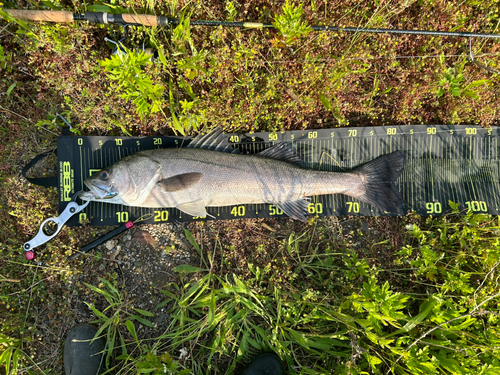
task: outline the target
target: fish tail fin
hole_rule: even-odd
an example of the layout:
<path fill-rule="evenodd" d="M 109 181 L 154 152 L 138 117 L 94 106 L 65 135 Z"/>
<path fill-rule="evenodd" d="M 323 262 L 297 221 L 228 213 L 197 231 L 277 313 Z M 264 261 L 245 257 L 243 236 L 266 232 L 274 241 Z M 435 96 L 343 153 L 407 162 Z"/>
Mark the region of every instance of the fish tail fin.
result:
<path fill-rule="evenodd" d="M 395 183 L 400 176 L 404 168 L 406 160 L 406 153 L 403 151 L 396 151 L 389 154 L 383 155 L 355 169 L 353 172 L 358 174 L 362 180 L 363 187 L 358 190 L 358 194 L 354 195 L 356 198 L 373 206 L 385 213 L 396 215 L 402 215 L 405 203 L 400 194 Z"/>

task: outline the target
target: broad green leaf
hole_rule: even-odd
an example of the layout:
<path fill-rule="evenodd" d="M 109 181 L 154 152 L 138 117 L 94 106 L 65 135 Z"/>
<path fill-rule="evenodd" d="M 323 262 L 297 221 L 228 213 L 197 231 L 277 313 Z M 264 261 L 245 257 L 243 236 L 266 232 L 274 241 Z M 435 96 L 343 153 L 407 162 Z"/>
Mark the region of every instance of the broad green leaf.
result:
<path fill-rule="evenodd" d="M 0 340 L 0 344 L 3 343 L 9 343 L 7 344 L 12 345 L 20 341 L 18 339 L 10 338 L 11 337 L 7 337 L 3 336 L 6 338 L 1 338 Z"/>
<path fill-rule="evenodd" d="M 365 331 L 365 333 L 368 339 L 374 343 L 374 344 L 378 344 L 378 339 L 377 335 L 371 332 L 367 331 Z"/>
<path fill-rule="evenodd" d="M 136 320 L 143 324 L 152 328 L 154 328 L 154 324 L 150 322 L 150 321 L 143 318 L 139 316 L 135 315 L 130 315 L 129 318 L 133 320 Z"/>
<path fill-rule="evenodd" d="M 259 351 L 263 350 L 262 344 L 258 342 L 258 341 L 254 339 L 249 336 L 248 335 L 247 340 L 248 342 L 251 346 Z"/>
<path fill-rule="evenodd" d="M 198 267 L 187 264 L 182 264 L 184 265 L 179 265 L 173 268 L 172 270 L 175 272 L 194 273 L 202 271 L 202 269 Z"/>
<path fill-rule="evenodd" d="M 10 96 L 11 93 L 16 86 L 17 84 L 16 82 L 12 84 L 11 84 L 8 89 L 7 88 L 6 95 L 7 97 Z"/>
<path fill-rule="evenodd" d="M 162 290 L 161 293 L 172 299 L 175 299 L 176 297 L 177 296 L 173 293 L 167 290 Z M 176 289 L 178 290 L 178 286 Z"/>
<path fill-rule="evenodd" d="M 108 318 L 108 317 L 98 310 L 91 304 L 87 302 L 84 303 L 93 311 L 95 315 L 102 319 L 107 320 Z"/>
<path fill-rule="evenodd" d="M 191 98 L 194 101 L 196 98 L 196 96 L 191 86 L 188 82 L 181 78 L 180 79 L 180 84 L 179 82 L 180 87 L 182 87 Z"/>
<path fill-rule="evenodd" d="M 6 372 L 4 373 L 9 374 L 10 372 L 10 365 L 13 349 L 14 348 L 10 347 L 6 349 L 0 357 L 0 365 L 3 364 L 4 364 L 6 368 Z"/>
<path fill-rule="evenodd" d="M 447 370 L 452 374 L 457 375 L 457 374 L 462 375 L 466 374 L 466 373 L 460 363 L 454 359 L 445 357 L 440 355 L 435 355 L 440 367 L 442 367 Z"/>
<path fill-rule="evenodd" d="M 325 107 L 326 108 L 330 111 L 332 111 L 332 106 L 329 100 L 321 93 L 319 94 L 319 98 L 321 102 Z"/>
<path fill-rule="evenodd" d="M 379 359 L 379 358 L 366 353 L 365 354 L 365 355 L 370 365 L 375 369 L 376 365 L 382 363 L 381 359 Z"/>
<path fill-rule="evenodd" d="M 115 348 L 116 330 L 117 329 L 108 329 L 107 332 L 107 338 L 106 342 L 107 346 L 106 364 L 109 368 L 109 365 L 113 356 L 113 352 Z"/>
<path fill-rule="evenodd" d="M 57 10 L 58 8 L 55 6 L 53 1 L 42 0 L 41 3 L 45 6 L 53 10 Z"/>
<path fill-rule="evenodd" d="M 156 310 L 164 306 L 170 302 L 171 302 L 170 300 L 166 300 L 161 302 L 155 307 L 155 311 Z"/>
<path fill-rule="evenodd" d="M 183 228 L 186 237 L 190 243 L 197 251 L 201 256 L 201 250 L 199 246 L 193 236 L 191 232 L 185 228 Z"/>
<path fill-rule="evenodd" d="M 137 372 L 141 374 L 145 374 L 150 373 L 156 370 L 155 368 L 149 368 L 145 369 L 137 369 Z"/>
<path fill-rule="evenodd" d="M 456 97 L 460 97 L 460 96 L 462 92 L 460 88 L 461 87 L 452 86 L 450 89 L 451 94 Z"/>
<path fill-rule="evenodd" d="M 122 356 L 126 356 L 128 355 L 127 350 L 127 346 L 123 337 L 122 333 L 119 331 L 118 330 L 120 340 L 120 344 L 122 351 Z M 140 350 L 140 347 L 139 348 Z"/>
<path fill-rule="evenodd" d="M 208 281 L 207 283 L 208 277 L 210 275 L 208 275 L 199 280 L 190 288 L 186 294 L 183 299 L 178 301 L 178 305 L 182 307 L 186 307 L 188 305 L 188 301 L 193 295 L 197 293 L 198 297 L 208 286 Z M 190 302 L 194 302 L 197 298 L 192 298 L 194 299 Z"/>
<path fill-rule="evenodd" d="M 437 303 L 435 299 L 431 297 L 431 298 L 424 302 L 420 307 L 420 313 L 416 316 L 408 321 L 403 328 L 407 333 L 409 331 L 416 327 L 416 325 L 423 321 L 429 314 Z"/>
<path fill-rule="evenodd" d="M 158 56 L 162 64 L 166 66 L 168 65 L 163 49 L 164 48 L 159 48 L 157 49 L 158 53 Z"/>
<path fill-rule="evenodd" d="M 299 332 L 296 331 L 292 329 L 290 329 L 286 330 L 290 333 L 297 342 L 300 345 L 306 349 L 310 349 L 310 348 L 306 339 L 303 333 Z"/>
<path fill-rule="evenodd" d="M 115 359 L 118 360 L 120 360 L 131 361 L 135 359 L 131 356 L 127 354 L 123 354 L 121 355 L 116 357 Z"/>
<path fill-rule="evenodd" d="M 467 319 L 463 322 L 457 325 L 451 326 L 450 325 L 450 329 L 457 330 L 462 330 L 468 327 L 472 324 L 478 319 L 475 318 L 467 317 Z"/>
<path fill-rule="evenodd" d="M 211 327 L 214 321 L 215 315 L 216 302 L 215 304 L 215 291 L 212 290 L 210 300 L 208 315 L 208 325 Z"/>
<path fill-rule="evenodd" d="M 480 86 L 486 84 L 487 84 L 491 81 L 487 79 L 481 79 L 483 80 L 478 80 L 474 81 L 467 85 L 467 88 L 471 88 Z"/>
<path fill-rule="evenodd" d="M 19 354 L 19 350 L 17 349 L 16 348 L 13 352 L 12 359 L 12 372 L 13 374 L 17 374 L 18 372 L 17 373 L 19 358 L 18 359 Z"/>
<path fill-rule="evenodd" d="M 462 93 L 467 96 L 473 99 L 475 99 L 479 98 L 479 95 L 478 95 L 473 92 L 469 90 L 464 90 Z"/>
<path fill-rule="evenodd" d="M 85 283 L 84 284 L 94 291 L 104 296 L 106 299 L 110 304 L 114 302 L 114 298 L 110 293 L 92 285 Z"/>
<path fill-rule="evenodd" d="M 100 278 L 100 279 L 112 293 L 116 294 L 114 295 L 121 299 L 120 296 L 121 298 L 120 292 L 115 288 L 111 282 L 105 279 Z"/>
<path fill-rule="evenodd" d="M 245 331 L 239 345 L 237 353 L 238 357 L 240 357 L 244 355 L 248 352 L 248 339 L 249 335 L 248 331 Z"/>
<path fill-rule="evenodd" d="M 108 6 L 102 5 L 91 5 L 87 7 L 87 8 L 89 12 L 102 12 L 111 13 L 112 9 Z"/>
<path fill-rule="evenodd" d="M 345 323 L 350 323 L 355 322 L 356 318 L 352 317 L 353 316 L 348 315 L 338 312 L 332 311 L 331 314 L 335 317 L 341 321 Z"/>
<path fill-rule="evenodd" d="M 154 314 L 148 311 L 137 308 L 134 308 L 134 310 L 142 315 L 150 317 L 154 316 Z"/>
<path fill-rule="evenodd" d="M 458 211 L 459 209 L 459 204 L 455 203 L 450 200 L 449 202 L 448 202 L 453 211 Z"/>
<path fill-rule="evenodd" d="M 344 343 L 338 340 L 329 337 L 325 337 L 321 335 L 310 334 L 306 333 L 304 336 L 309 346 L 322 350 L 327 351 L 331 349 L 335 346 L 351 347 L 347 342 Z"/>
<path fill-rule="evenodd" d="M 100 327 L 92 339 L 91 342 L 93 342 L 102 335 L 100 334 L 109 327 L 110 327 L 107 331 L 107 336 L 109 337 L 110 332 L 109 332 L 112 328 L 113 330 L 112 322 L 113 324 L 113 318 L 108 318 Z M 106 341 L 109 342 L 109 340 Z"/>
<path fill-rule="evenodd" d="M 138 345 L 139 345 L 139 341 L 137 335 L 135 327 L 132 321 L 128 320 L 126 322 L 126 326 L 128 330 L 131 334 L 132 336 L 135 340 Z"/>

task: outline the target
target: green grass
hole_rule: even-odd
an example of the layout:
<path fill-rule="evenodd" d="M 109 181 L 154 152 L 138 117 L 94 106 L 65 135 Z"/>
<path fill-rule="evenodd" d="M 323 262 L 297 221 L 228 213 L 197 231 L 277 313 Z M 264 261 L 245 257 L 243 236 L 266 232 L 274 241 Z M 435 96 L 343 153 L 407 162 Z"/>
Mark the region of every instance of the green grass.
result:
<path fill-rule="evenodd" d="M 172 319 L 171 328 L 152 339 L 139 328 L 148 326 L 151 312 L 134 308 L 117 278 L 92 268 L 92 259 L 66 264 L 64 255 L 99 232 L 92 228 L 65 229 L 39 253 L 46 268 L 24 262 L 21 245 L 35 233 L 42 219 L 56 215 L 57 191 L 29 186 L 17 173 L 35 155 L 53 148 L 58 129 L 51 121 L 56 113 L 65 113 L 80 134 L 134 135 L 191 134 L 220 125 L 228 131 L 269 131 L 394 124 L 480 124 L 486 127 L 500 125 L 498 41 L 473 39 L 474 62 L 470 61 L 468 39 L 311 32 L 307 25 L 323 25 L 449 30 L 500 33 L 499 0 L 466 2 L 426 0 L 398 2 L 318 1 L 303 2 L 259 1 L 251 3 L 210 1 L 183 3 L 171 1 L 108 4 L 110 12 L 125 10 L 172 15 L 184 19 L 180 26 L 170 29 L 131 28 L 126 56 L 112 57 L 103 37 L 119 40 L 123 31 L 117 26 L 34 24 L 0 21 L 0 317 L 0 361 L 8 372 L 55 373 L 61 366 L 61 334 L 77 321 L 73 301 L 87 301 L 108 340 L 107 364 L 113 373 L 163 373 L 165 368 L 173 374 L 188 368 L 199 374 L 237 371 L 260 350 L 273 350 L 283 359 L 291 373 L 388 374 L 450 373 L 455 374 L 493 374 L 499 371 L 498 219 L 480 214 L 426 219 L 410 215 L 404 218 L 316 219 L 304 225 L 284 220 L 246 220 L 206 225 L 197 222 L 188 226 L 187 237 L 200 256 L 198 267 L 180 267 L 178 280 L 165 291 L 165 305 Z M 280 31 L 189 27 L 192 19 L 274 22 Z M 154 63 L 132 51 L 147 38 L 160 55 Z M 48 1 L 44 6 L 80 12 L 90 5 L 78 1 L 70 5 Z M 55 165 L 47 165 L 40 173 L 54 173 Z M 52 335 L 42 338 L 38 334 L 48 327 Z M 92 280 L 78 281 L 92 269 Z"/>
<path fill-rule="evenodd" d="M 132 319 L 147 325 L 147 312 L 139 311 L 139 315 L 118 318 L 119 312 L 124 310 L 121 297 L 111 300 L 107 292 L 91 287 L 104 295 L 110 304 L 102 313 L 93 309 L 102 321 L 102 330 L 112 337 L 129 332 L 136 341 L 131 345 L 109 339 L 108 353 L 114 352 L 116 357 L 127 360 L 115 362 L 113 369 L 125 371 L 143 363 L 145 357 L 157 358 L 160 353 L 178 353 L 184 350 L 188 358 L 182 364 L 196 373 L 232 373 L 261 351 L 274 351 L 286 362 L 289 374 L 356 374 L 371 373 L 422 374 L 426 373 L 495 374 L 500 370 L 500 333 L 498 329 L 500 291 L 496 275 L 500 257 L 496 233 L 500 228 L 498 218 L 470 214 L 423 220 L 410 216 L 406 229 L 406 243 L 391 262 L 370 265 L 371 259 L 362 258 L 345 242 L 336 244 L 335 251 L 321 233 L 327 227 L 326 222 L 316 222 L 297 235 L 292 234 L 273 247 L 274 259 L 261 267 L 259 258 L 247 264 L 247 272 L 237 273 L 229 258 L 234 249 L 220 244 L 214 249 L 204 248 L 197 244 L 191 232 L 186 231 L 187 238 L 201 254 L 200 268 L 189 265 L 176 267 L 180 279 L 164 292 L 167 299 L 156 308 L 170 305 L 170 328 L 155 339 L 139 342 Z M 102 280 L 114 296 L 118 292 L 110 283 Z M 265 245 L 261 249 L 269 254 L 272 248 Z M 115 311 L 104 316 L 108 309 Z"/>
<path fill-rule="evenodd" d="M 340 244 L 335 250 L 321 242 L 311 247 L 307 235 L 297 238 L 293 235 L 274 249 L 278 254 L 275 265 L 262 268 L 248 263 L 249 274 L 242 279 L 229 271 L 223 278 L 209 271 L 200 271 L 198 278 L 188 283 L 183 276 L 175 291 L 167 293 L 169 297 L 176 300 L 172 312 L 174 318 L 171 331 L 159 338 L 173 340 L 166 348 L 173 350 L 188 345 L 192 351 L 192 368 L 217 369 L 212 363 L 217 357 L 224 358 L 230 371 L 253 354 L 264 350 L 276 352 L 288 365 L 289 373 L 331 373 L 346 374 L 379 373 L 418 374 L 425 373 L 494 374 L 500 370 L 499 333 L 497 329 L 500 290 L 495 276 L 500 259 L 497 235 L 499 220 L 486 216 L 469 215 L 424 220 L 421 228 L 412 223 L 409 234 L 416 244 L 404 246 L 394 261 L 375 267 Z M 389 282 L 394 274 L 398 279 L 397 286 Z"/>

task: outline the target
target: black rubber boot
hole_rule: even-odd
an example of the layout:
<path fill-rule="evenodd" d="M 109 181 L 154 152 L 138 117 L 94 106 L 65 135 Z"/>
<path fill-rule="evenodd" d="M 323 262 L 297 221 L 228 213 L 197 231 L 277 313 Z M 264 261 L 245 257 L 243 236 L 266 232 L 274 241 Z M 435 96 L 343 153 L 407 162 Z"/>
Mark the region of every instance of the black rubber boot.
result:
<path fill-rule="evenodd" d="M 285 375 L 285 368 L 283 363 L 277 355 L 273 353 L 263 353 L 254 358 L 243 371 L 242 375 Z"/>
<path fill-rule="evenodd" d="M 75 327 L 69 331 L 66 339 L 64 351 L 64 366 L 66 375 L 98 375 L 104 372 L 103 356 L 102 352 L 105 346 L 104 340 L 98 339 L 91 343 L 97 331 L 95 327 L 87 324 L 83 324 Z"/>

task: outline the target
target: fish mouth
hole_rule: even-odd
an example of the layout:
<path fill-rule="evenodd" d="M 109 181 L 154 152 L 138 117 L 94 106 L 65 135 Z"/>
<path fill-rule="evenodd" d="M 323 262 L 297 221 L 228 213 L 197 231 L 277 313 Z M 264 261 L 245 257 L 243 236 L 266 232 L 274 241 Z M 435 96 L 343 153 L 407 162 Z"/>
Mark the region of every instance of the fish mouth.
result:
<path fill-rule="evenodd" d="M 109 199 L 114 197 L 119 193 L 117 192 L 113 192 L 109 190 L 109 187 L 103 187 L 86 182 L 84 182 L 86 186 L 91 190 L 82 192 L 79 196 L 81 200 L 90 200 Z"/>
<path fill-rule="evenodd" d="M 94 200 L 98 197 L 91 191 L 82 191 L 78 196 L 81 200 L 88 201 Z"/>

